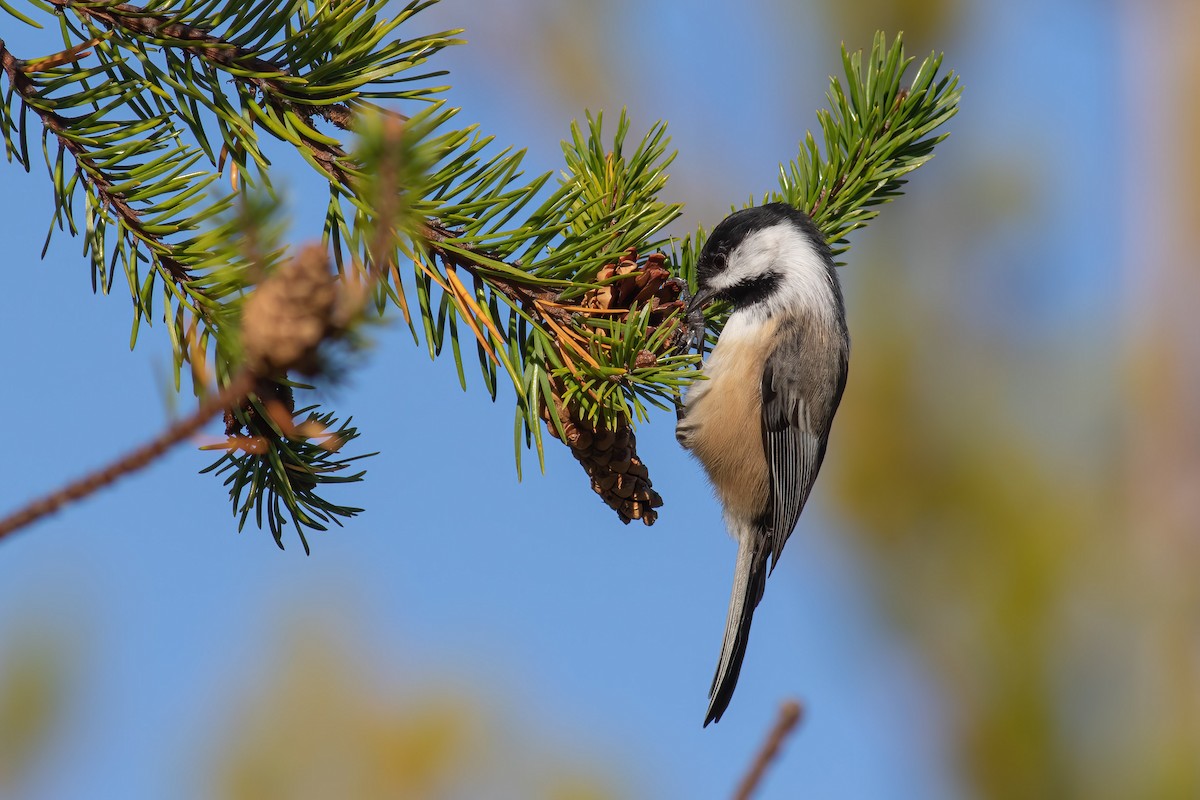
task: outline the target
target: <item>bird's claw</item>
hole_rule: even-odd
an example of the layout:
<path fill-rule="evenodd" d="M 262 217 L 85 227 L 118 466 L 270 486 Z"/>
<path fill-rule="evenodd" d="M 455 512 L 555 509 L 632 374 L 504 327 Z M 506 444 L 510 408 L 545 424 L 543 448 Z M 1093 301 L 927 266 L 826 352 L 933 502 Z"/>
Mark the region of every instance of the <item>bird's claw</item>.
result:
<path fill-rule="evenodd" d="M 706 323 L 702 307 L 691 307 L 692 294 L 688 290 L 686 282 L 675 277 L 672 281 L 678 286 L 680 294 L 679 298 L 687 309 L 684 319 L 685 325 L 675 349 L 676 354 L 683 355 L 694 349 L 703 357 L 706 334 Z"/>
<path fill-rule="evenodd" d="M 680 337 L 675 349 L 676 355 L 684 355 L 695 349 L 703 361 L 706 338 L 706 322 L 702 306 L 693 307 L 691 302 L 692 296 L 688 289 L 686 282 L 679 279 L 671 279 L 679 286 L 680 298 L 684 303 L 687 309 L 684 319 L 684 325 L 680 332 Z M 683 421 L 685 414 L 685 408 L 678 395 L 674 402 L 678 421 Z"/>

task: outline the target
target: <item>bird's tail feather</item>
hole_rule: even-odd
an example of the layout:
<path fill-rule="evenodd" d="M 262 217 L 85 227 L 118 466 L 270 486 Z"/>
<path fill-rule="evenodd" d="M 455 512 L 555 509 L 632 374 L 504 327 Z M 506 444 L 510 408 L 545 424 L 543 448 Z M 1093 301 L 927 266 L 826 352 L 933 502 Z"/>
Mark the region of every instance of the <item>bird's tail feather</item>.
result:
<path fill-rule="evenodd" d="M 753 614 L 763 595 L 767 574 L 767 561 L 768 551 L 765 545 L 768 537 L 752 525 L 739 525 L 737 529 L 738 551 L 732 592 L 721 655 L 710 691 L 709 707 L 704 725 L 719 721 L 731 701 L 744 658 Z"/>

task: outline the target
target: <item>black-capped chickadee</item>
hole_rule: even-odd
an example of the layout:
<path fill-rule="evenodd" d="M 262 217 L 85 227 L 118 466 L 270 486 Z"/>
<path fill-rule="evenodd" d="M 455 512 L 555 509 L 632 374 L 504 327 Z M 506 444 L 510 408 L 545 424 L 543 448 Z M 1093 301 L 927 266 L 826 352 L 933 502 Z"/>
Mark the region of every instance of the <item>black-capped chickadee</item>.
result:
<path fill-rule="evenodd" d="M 733 213 L 713 229 L 697 261 L 698 289 L 688 305 L 692 321 L 709 300 L 729 300 L 733 309 L 702 371 L 706 378 L 689 389 L 677 428 L 677 440 L 700 460 L 723 506 L 726 526 L 739 545 L 722 651 L 712 686 L 705 725 L 719 720 L 729 705 L 744 658 L 753 614 L 763 595 L 767 575 L 773 570 L 806 502 L 824 457 L 831 425 L 847 380 L 849 341 L 844 304 L 830 249 L 822 234 L 805 214 L 786 204 L 774 203 Z"/>

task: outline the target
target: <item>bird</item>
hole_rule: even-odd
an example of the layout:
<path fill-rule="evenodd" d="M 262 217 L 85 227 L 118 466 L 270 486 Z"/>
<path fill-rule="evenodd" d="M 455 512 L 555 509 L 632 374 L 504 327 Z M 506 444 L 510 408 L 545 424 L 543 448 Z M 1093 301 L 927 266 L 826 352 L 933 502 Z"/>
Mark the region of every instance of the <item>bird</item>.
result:
<path fill-rule="evenodd" d="M 711 687 L 704 727 L 720 720 L 730 704 L 745 655 L 752 617 L 763 596 L 767 576 L 773 571 L 806 503 L 826 452 L 831 425 L 846 386 L 850 346 L 844 301 L 829 243 L 807 215 L 787 203 L 771 203 L 732 212 L 711 231 L 696 262 L 697 288 L 686 305 L 692 340 L 703 356 L 704 308 L 716 300 L 730 303 L 731 311 L 711 353 L 699 368 L 704 379 L 692 383 L 683 400 L 675 433 L 680 444 L 699 460 L 723 508 L 725 525 L 737 544 L 735 574 L 720 657 Z"/>

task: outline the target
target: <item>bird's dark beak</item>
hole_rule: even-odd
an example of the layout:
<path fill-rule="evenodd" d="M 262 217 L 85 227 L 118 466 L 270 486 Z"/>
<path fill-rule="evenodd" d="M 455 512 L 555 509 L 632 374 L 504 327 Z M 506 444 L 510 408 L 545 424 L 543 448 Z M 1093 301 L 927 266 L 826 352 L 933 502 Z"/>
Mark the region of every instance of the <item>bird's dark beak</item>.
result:
<path fill-rule="evenodd" d="M 703 308 L 713 301 L 719 292 L 711 288 L 700 288 L 690 298 L 687 305 L 686 313 L 689 319 L 703 311 Z"/>

